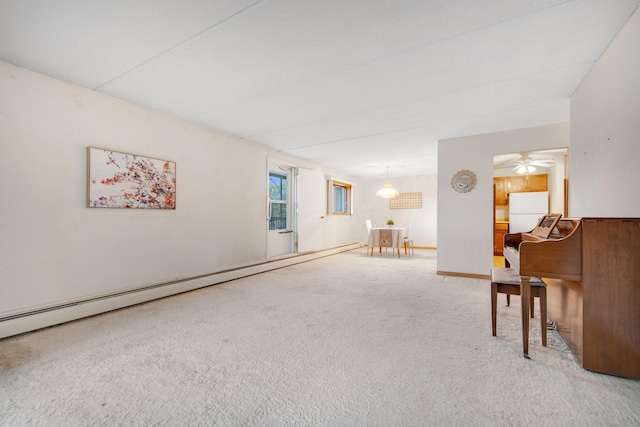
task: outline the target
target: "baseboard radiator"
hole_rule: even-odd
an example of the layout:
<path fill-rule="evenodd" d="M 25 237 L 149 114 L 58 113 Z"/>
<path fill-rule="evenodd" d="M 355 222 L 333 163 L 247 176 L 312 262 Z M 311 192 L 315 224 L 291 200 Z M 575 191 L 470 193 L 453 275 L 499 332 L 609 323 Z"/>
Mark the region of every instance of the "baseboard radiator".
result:
<path fill-rule="evenodd" d="M 62 304 L 49 306 L 30 311 L 21 312 L 0 317 L 0 338 L 3 338 L 79 319 L 185 292 L 293 265 L 355 249 L 361 247 L 361 243 L 352 243 L 333 248 L 299 254 L 264 262 L 203 275 L 165 282 L 75 301 Z"/>

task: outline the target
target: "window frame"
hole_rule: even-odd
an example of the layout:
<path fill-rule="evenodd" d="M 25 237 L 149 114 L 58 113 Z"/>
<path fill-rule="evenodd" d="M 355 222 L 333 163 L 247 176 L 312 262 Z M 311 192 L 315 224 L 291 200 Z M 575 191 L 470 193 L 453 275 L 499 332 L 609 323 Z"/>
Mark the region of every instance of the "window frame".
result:
<path fill-rule="evenodd" d="M 289 187 L 289 180 L 286 174 L 270 171 L 269 174 L 269 180 L 271 181 L 272 177 L 276 177 L 280 179 L 279 192 L 279 198 L 275 199 L 271 197 L 271 183 L 269 183 L 269 204 L 270 202 L 269 211 L 269 225 L 268 227 L 269 231 L 286 231 L 288 228 L 288 223 L 290 220 L 288 197 Z M 273 205 L 280 205 L 280 215 L 276 218 L 273 217 Z M 275 228 L 275 224 L 284 218 L 284 228 Z M 282 183 L 286 183 L 284 189 Z M 274 228 L 272 228 L 272 224 L 274 224 Z"/>
<path fill-rule="evenodd" d="M 353 186 L 347 182 L 335 180 L 329 180 L 328 183 L 329 213 L 333 215 L 344 215 L 348 216 L 353 214 L 352 204 Z M 336 187 L 344 189 L 344 197 L 342 197 L 340 201 L 336 201 L 336 195 L 335 191 Z M 336 211 L 336 205 L 344 206 L 345 212 Z"/>

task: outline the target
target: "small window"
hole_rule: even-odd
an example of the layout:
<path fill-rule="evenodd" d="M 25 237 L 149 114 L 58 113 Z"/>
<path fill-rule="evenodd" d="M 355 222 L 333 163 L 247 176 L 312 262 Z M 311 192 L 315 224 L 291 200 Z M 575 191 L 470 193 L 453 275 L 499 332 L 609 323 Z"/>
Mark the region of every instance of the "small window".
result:
<path fill-rule="evenodd" d="M 287 176 L 282 174 L 274 173 L 269 173 L 269 187 L 270 209 L 269 230 L 287 230 L 287 214 L 288 210 L 287 201 Z"/>
<path fill-rule="evenodd" d="M 330 181 L 330 196 L 332 199 L 332 214 L 338 214 L 351 215 L 351 196 L 352 186 L 349 184 L 336 181 Z"/>

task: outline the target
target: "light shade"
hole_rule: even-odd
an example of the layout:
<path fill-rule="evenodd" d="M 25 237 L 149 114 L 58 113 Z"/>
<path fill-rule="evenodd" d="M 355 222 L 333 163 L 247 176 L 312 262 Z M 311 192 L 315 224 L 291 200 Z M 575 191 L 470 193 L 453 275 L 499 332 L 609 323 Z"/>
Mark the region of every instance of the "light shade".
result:
<path fill-rule="evenodd" d="M 398 196 L 399 194 L 398 190 L 394 189 L 391 184 L 389 180 L 389 166 L 387 166 L 387 179 L 384 185 L 381 189 L 377 191 L 376 195 L 377 197 L 386 198 L 392 198 Z"/>
<path fill-rule="evenodd" d="M 398 190 L 394 188 L 393 188 L 389 181 L 388 179 L 381 190 L 378 190 L 376 194 L 377 197 L 388 198 L 392 198 L 398 196 L 399 194 Z"/>
<path fill-rule="evenodd" d="M 536 170 L 534 166 L 528 165 L 522 165 L 517 168 L 516 172 L 520 174 L 529 173 L 533 172 Z"/>

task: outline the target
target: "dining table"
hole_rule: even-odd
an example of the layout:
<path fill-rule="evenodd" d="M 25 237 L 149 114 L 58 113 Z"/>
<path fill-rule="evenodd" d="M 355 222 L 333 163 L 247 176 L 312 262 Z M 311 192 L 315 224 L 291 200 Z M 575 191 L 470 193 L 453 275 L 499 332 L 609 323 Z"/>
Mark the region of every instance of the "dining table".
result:
<path fill-rule="evenodd" d="M 408 236 L 408 228 L 396 227 L 379 227 L 377 228 L 371 228 L 369 232 L 368 241 L 368 245 L 371 249 L 370 256 L 373 256 L 373 251 L 374 247 L 379 247 L 379 252 L 382 253 L 382 248 L 392 248 L 395 253 L 396 250 L 399 258 L 400 256 L 400 249 L 403 244 L 403 238 Z"/>

